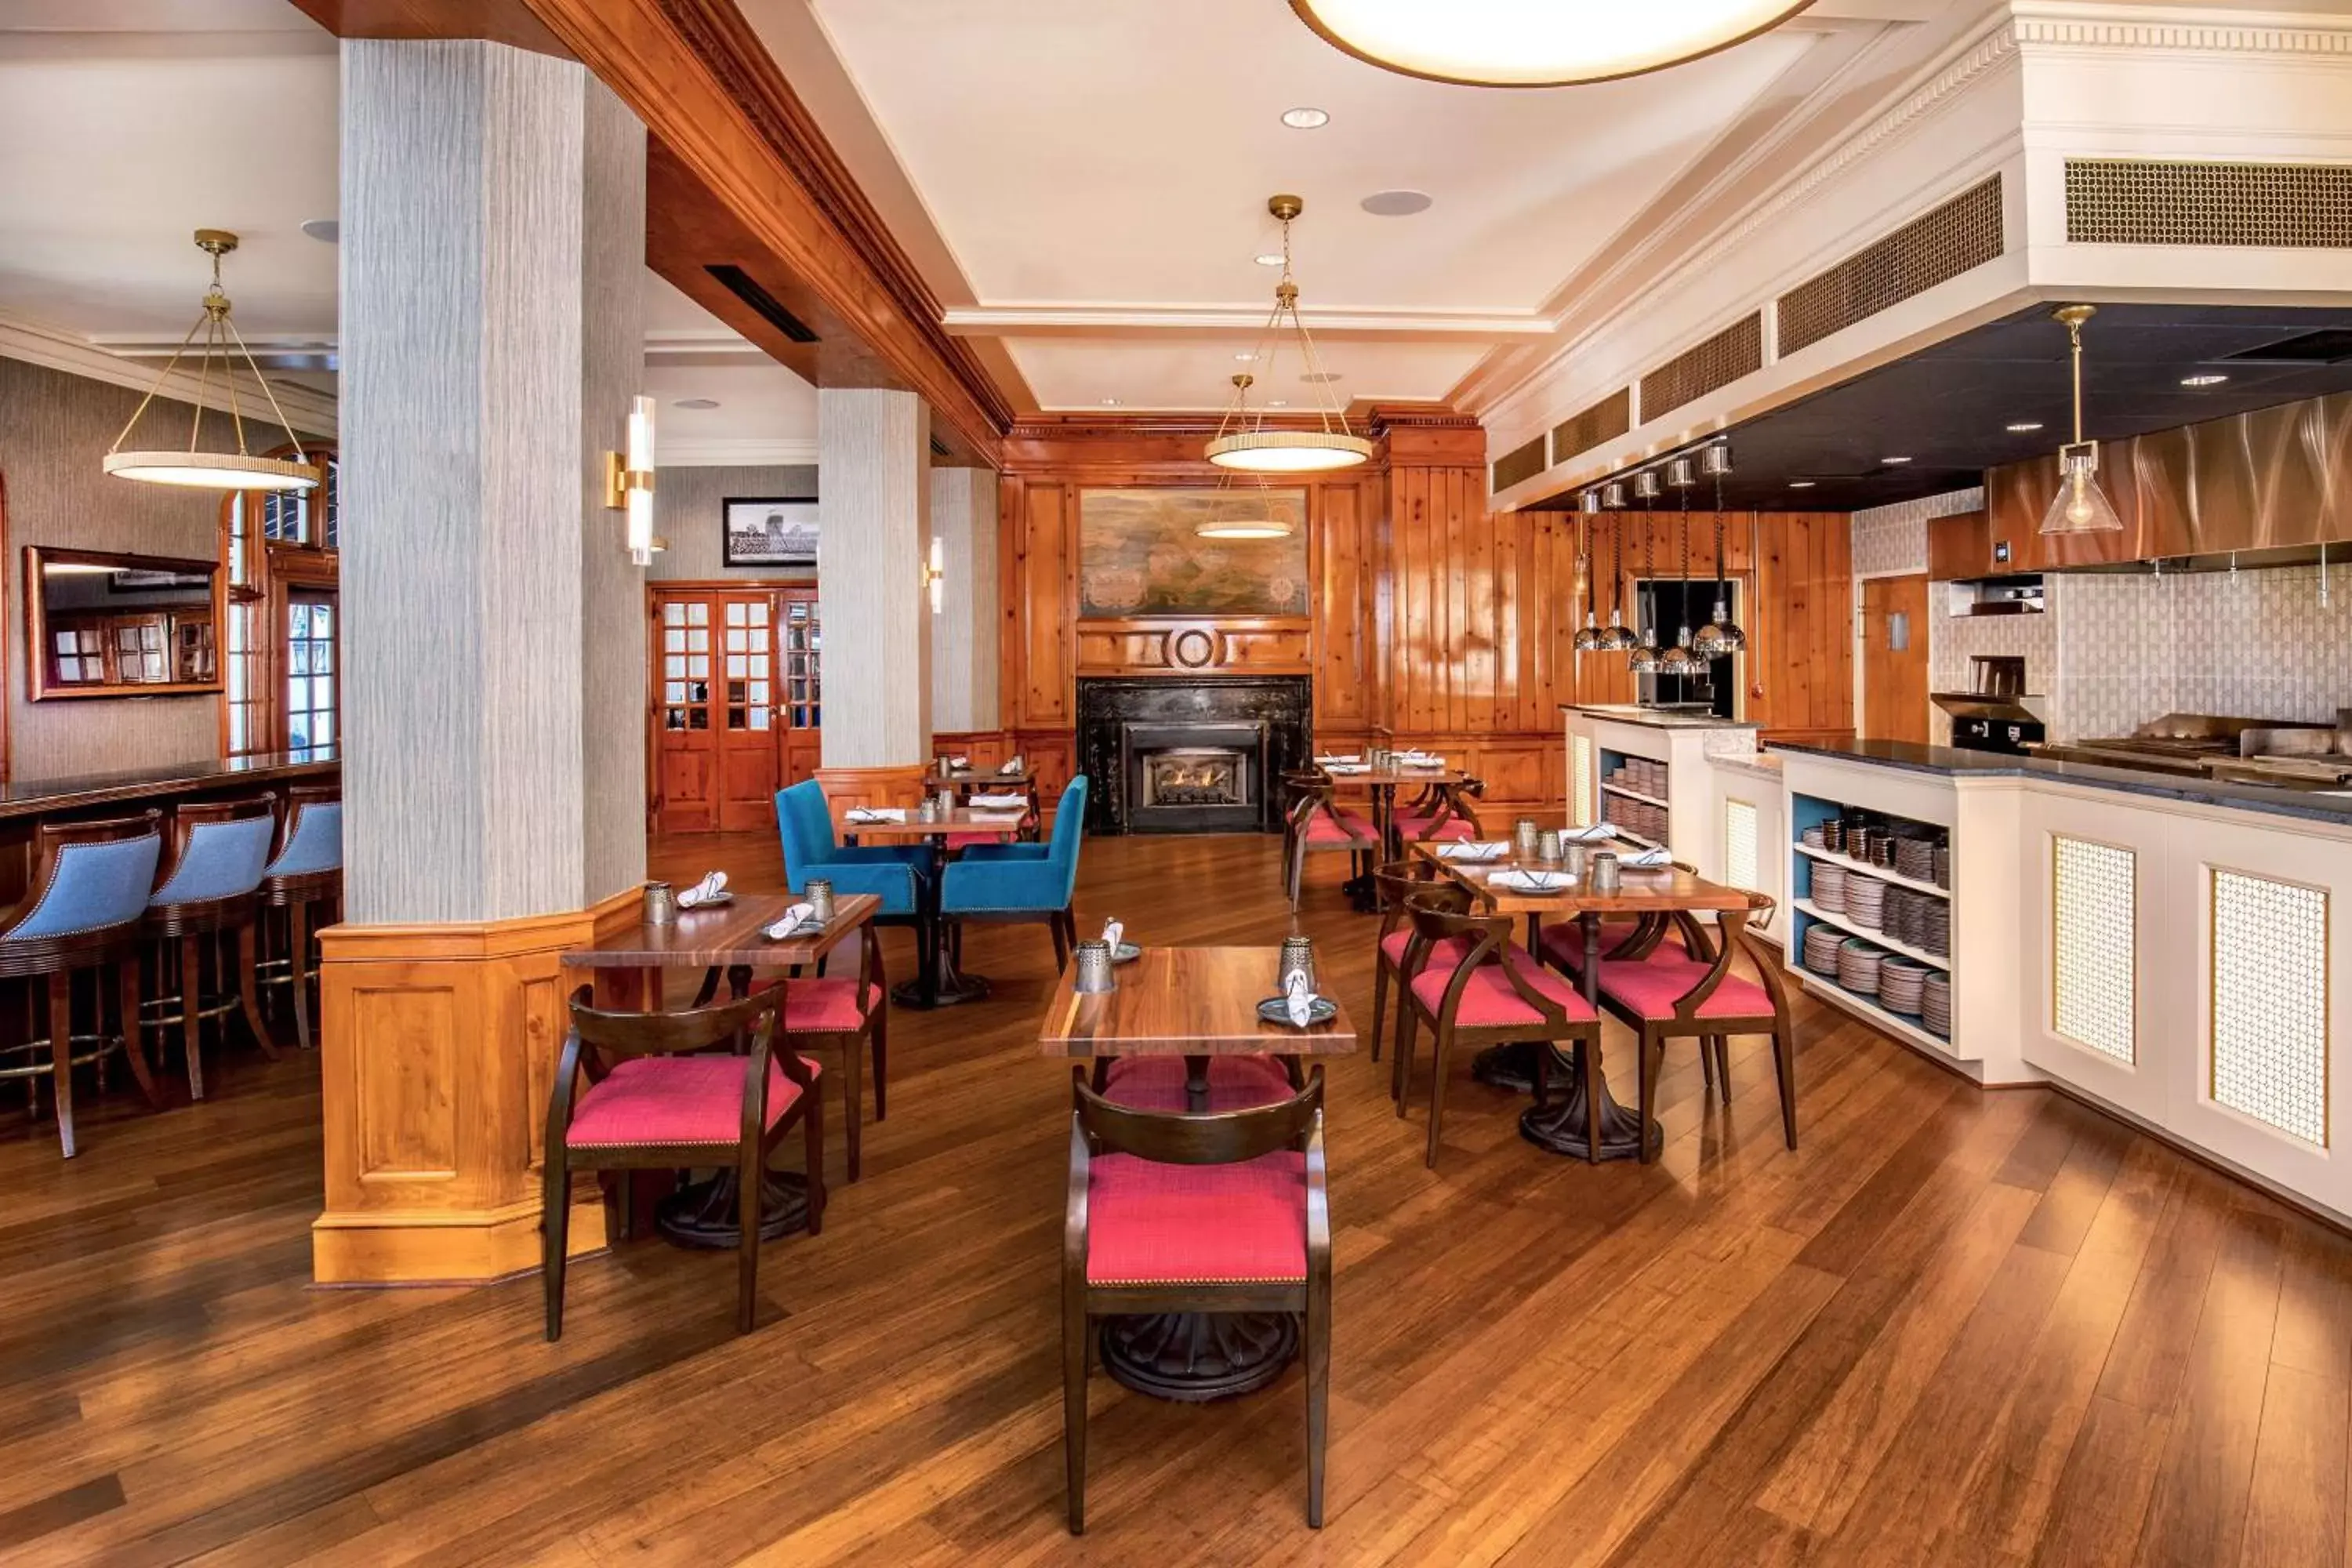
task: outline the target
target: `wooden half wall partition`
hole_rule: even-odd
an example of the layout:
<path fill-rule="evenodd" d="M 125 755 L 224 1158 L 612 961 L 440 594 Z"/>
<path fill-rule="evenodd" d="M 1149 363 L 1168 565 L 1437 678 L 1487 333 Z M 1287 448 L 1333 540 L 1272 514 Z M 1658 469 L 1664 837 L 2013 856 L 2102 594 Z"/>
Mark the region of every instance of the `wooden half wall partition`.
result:
<path fill-rule="evenodd" d="M 560 963 L 563 952 L 637 924 L 642 893 L 633 887 L 585 910 L 507 921 L 428 925 L 339 925 L 321 931 L 321 1095 L 324 1127 L 325 1205 L 313 1228 L 313 1280 L 325 1285 L 475 1284 L 530 1271 L 540 1266 L 543 1124 L 574 980 Z M 576 1256 L 605 1246 L 604 1211 L 593 1181 L 575 1186 L 568 1251 Z"/>

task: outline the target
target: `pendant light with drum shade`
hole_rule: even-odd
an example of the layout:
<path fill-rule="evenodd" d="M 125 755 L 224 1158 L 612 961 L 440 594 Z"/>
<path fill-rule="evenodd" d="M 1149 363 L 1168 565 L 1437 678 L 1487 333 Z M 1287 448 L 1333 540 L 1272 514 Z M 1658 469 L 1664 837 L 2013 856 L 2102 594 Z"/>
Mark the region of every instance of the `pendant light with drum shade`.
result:
<path fill-rule="evenodd" d="M 1571 647 L 1578 652 L 1601 651 L 1602 635 L 1597 621 L 1597 588 L 1591 568 L 1590 532 L 1592 520 L 1600 511 L 1601 498 L 1597 492 L 1587 490 L 1579 497 L 1579 551 L 1577 574 L 1584 605 L 1583 624 L 1575 633 Z"/>
<path fill-rule="evenodd" d="M 1700 454 L 1700 469 L 1715 480 L 1715 543 L 1716 595 L 1710 622 L 1700 628 L 1692 640 L 1692 651 L 1704 661 L 1727 656 L 1746 648 L 1747 635 L 1729 616 L 1727 583 L 1725 574 L 1725 515 L 1723 502 L 1723 479 L 1732 468 L 1728 446 L 1719 443 L 1707 447 Z"/>
<path fill-rule="evenodd" d="M 221 258 L 238 247 L 238 235 L 224 230 L 198 229 L 194 236 L 195 246 L 212 258 L 212 283 L 200 306 L 202 311 L 103 458 L 104 472 L 129 479 L 189 488 L 239 491 L 297 491 L 316 489 L 323 480 L 323 471 L 313 464 L 252 455 L 247 445 L 244 416 L 235 380 L 237 358 L 261 389 L 289 445 L 299 450 L 299 442 L 233 321 L 231 302 L 222 289 Z M 186 449 L 123 449 L 124 445 L 201 332 L 203 336 L 194 416 Z M 234 453 L 206 451 L 199 448 L 207 393 L 217 374 L 238 447 Z"/>
<path fill-rule="evenodd" d="M 1675 458 L 1668 465 L 1666 482 L 1683 492 L 1679 504 L 1681 561 L 1678 577 L 1678 601 L 1686 604 L 1689 572 L 1689 519 L 1686 492 L 1696 484 L 1696 474 L 1689 458 Z M 1676 641 L 1659 655 L 1658 674 L 1685 677 L 1705 672 L 1703 664 L 1695 656 L 1691 647 L 1691 632 L 1685 621 L 1678 626 Z"/>
<path fill-rule="evenodd" d="M 1194 533 L 1203 539 L 1232 542 L 1259 542 L 1287 539 L 1295 531 L 1292 521 L 1276 514 L 1271 503 L 1263 499 L 1267 487 L 1264 474 L 1255 476 L 1256 483 L 1251 490 L 1234 487 L 1233 473 L 1221 474 L 1219 486 L 1211 502 L 1211 516 L 1195 525 Z M 1244 372 L 1233 375 L 1236 402 L 1244 397 L 1255 378 Z"/>
<path fill-rule="evenodd" d="M 1612 528 L 1613 562 L 1612 617 L 1609 626 L 1601 630 L 1596 647 L 1599 652 L 1629 653 L 1639 645 L 1637 637 L 1622 624 L 1622 614 L 1624 580 L 1625 486 L 1620 481 L 1612 481 L 1602 488 L 1601 506 L 1617 514 Z"/>
<path fill-rule="evenodd" d="M 1644 539 L 1643 581 L 1654 581 L 1654 519 L 1651 508 L 1661 489 L 1655 471 L 1644 470 L 1635 476 L 1634 491 L 1643 501 Z M 1629 650 L 1629 671 L 1634 675 L 1655 674 L 1659 666 L 1659 653 L 1654 625 L 1640 626 L 1634 643 Z"/>
<path fill-rule="evenodd" d="M 1293 10 L 1306 25 L 1340 50 L 1398 74 L 1462 85 L 1521 88 L 1562 86 L 1643 74 L 1710 54 L 1761 33 L 1807 9 L 1811 0 L 1679 0 L 1650 5 L 1551 0 L 1291 0 Z"/>
<path fill-rule="evenodd" d="M 1358 466 L 1371 457 L 1372 442 L 1350 431 L 1344 412 L 1329 403 L 1328 386 L 1333 378 L 1325 369 L 1297 308 L 1299 292 L 1291 265 L 1291 223 L 1303 212 L 1303 200 L 1293 195 L 1277 195 L 1268 199 L 1267 209 L 1282 225 L 1282 273 L 1276 290 L 1276 302 L 1253 359 L 1270 376 L 1286 338 L 1294 340 L 1301 361 L 1300 379 L 1316 389 L 1316 428 L 1269 427 L 1262 410 L 1253 411 L 1246 402 L 1253 377 L 1235 376 L 1235 394 L 1203 456 L 1221 468 L 1262 474 L 1309 474 Z"/>
<path fill-rule="evenodd" d="M 2095 306 L 2078 304 L 2061 307 L 2052 317 L 2068 329 L 2073 378 L 2074 440 L 2059 448 L 2060 486 L 2042 521 L 2039 532 L 2045 536 L 2121 531 L 2124 522 L 2096 479 L 2098 444 L 2084 439 L 2082 375 L 2083 355 L 2082 327 L 2095 312 Z"/>

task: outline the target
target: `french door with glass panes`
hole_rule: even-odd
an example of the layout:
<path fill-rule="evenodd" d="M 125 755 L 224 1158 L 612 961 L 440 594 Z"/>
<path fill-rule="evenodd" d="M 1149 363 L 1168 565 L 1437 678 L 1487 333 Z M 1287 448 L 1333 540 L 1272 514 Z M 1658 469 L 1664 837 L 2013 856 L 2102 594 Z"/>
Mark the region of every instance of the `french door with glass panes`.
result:
<path fill-rule="evenodd" d="M 667 831 L 742 830 L 772 826 L 774 795 L 787 779 L 779 605 L 776 590 L 655 589 L 654 596 L 655 767 L 659 826 Z"/>
<path fill-rule="evenodd" d="M 291 591 L 287 596 L 285 732 L 289 750 L 335 744 L 339 740 L 338 594 L 334 591 L 309 588 Z"/>

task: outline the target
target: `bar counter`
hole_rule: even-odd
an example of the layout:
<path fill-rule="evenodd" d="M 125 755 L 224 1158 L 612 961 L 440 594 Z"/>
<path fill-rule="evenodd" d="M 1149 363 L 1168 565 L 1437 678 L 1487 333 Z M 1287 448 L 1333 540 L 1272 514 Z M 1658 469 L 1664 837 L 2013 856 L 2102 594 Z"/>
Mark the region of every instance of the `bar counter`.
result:
<path fill-rule="evenodd" d="M 126 805 L 142 807 L 191 795 L 234 793 L 246 788 L 331 781 L 340 774 L 335 747 L 318 748 L 226 759 L 215 757 L 106 773 L 0 783 L 0 821 L 70 816 L 95 813 L 96 808 Z"/>

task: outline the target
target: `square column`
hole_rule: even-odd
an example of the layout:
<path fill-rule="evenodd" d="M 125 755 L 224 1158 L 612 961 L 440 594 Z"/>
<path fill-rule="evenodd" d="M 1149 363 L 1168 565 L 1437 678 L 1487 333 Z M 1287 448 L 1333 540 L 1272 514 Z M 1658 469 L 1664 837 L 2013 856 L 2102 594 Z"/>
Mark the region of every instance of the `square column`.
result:
<path fill-rule="evenodd" d="M 935 733 L 967 733 L 996 730 L 999 721 L 998 477 L 992 469 L 940 467 L 932 471 L 931 530 L 940 542 L 945 576 L 942 608 L 933 618 L 932 720 Z"/>
<path fill-rule="evenodd" d="M 819 388 L 820 589 L 824 621 L 823 765 L 829 783 L 850 774 L 870 774 L 884 794 L 900 772 L 928 763 L 930 733 L 932 620 L 922 579 L 929 546 L 931 481 L 928 409 L 915 394 L 878 388 Z"/>

